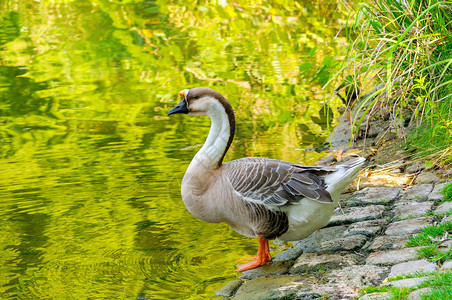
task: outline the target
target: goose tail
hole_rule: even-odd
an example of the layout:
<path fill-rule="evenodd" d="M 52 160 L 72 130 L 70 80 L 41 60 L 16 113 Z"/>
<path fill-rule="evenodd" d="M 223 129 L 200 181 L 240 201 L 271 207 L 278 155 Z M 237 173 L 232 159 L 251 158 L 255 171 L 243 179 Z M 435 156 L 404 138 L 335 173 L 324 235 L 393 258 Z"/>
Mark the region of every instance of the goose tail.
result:
<path fill-rule="evenodd" d="M 366 160 L 364 157 L 357 157 L 337 166 L 338 170 L 329 174 L 325 178 L 325 183 L 327 187 L 327 191 L 331 194 L 334 199 L 354 180 Z"/>

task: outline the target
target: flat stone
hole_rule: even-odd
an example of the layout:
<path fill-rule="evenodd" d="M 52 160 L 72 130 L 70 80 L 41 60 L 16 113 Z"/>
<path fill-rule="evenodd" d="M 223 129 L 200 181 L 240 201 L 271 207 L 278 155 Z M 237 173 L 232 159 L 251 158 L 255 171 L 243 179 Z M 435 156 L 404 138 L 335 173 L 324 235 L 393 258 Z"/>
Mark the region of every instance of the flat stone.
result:
<path fill-rule="evenodd" d="M 401 263 L 393 266 L 389 275 L 388 276 L 389 278 L 393 278 L 404 274 L 409 274 L 417 272 L 431 272 L 435 271 L 438 267 L 436 264 L 428 262 L 426 259 L 421 259 L 423 260 L 418 260 Z"/>
<path fill-rule="evenodd" d="M 442 219 L 441 222 L 442 223 L 448 222 L 452 222 L 452 215 L 448 216 L 447 216 Z"/>
<path fill-rule="evenodd" d="M 368 248 L 368 250 L 374 251 L 378 250 L 397 249 L 404 248 L 405 246 L 406 240 L 409 239 L 410 235 L 382 235 L 384 236 L 379 236 L 375 238 L 373 242 Z"/>
<path fill-rule="evenodd" d="M 452 269 L 452 261 L 446 261 L 441 267 L 441 269 Z"/>
<path fill-rule="evenodd" d="M 385 232 L 386 235 L 408 235 L 418 233 L 424 227 L 433 223 L 433 218 L 431 217 L 419 217 L 421 218 L 410 219 L 392 223 L 393 224 L 389 224 Z"/>
<path fill-rule="evenodd" d="M 329 225 L 335 225 L 346 224 L 363 221 L 367 220 L 380 219 L 383 215 L 385 210 L 385 206 L 381 205 L 372 205 L 364 207 L 358 207 L 344 208 L 343 211 L 339 211 L 337 215 L 335 215 L 330 219 Z"/>
<path fill-rule="evenodd" d="M 428 201 L 424 202 L 415 202 L 411 201 L 407 202 L 406 201 L 404 202 L 399 202 L 395 204 L 394 215 L 395 218 L 405 219 L 409 217 L 419 217 L 425 214 L 431 210 L 433 205 L 433 202 Z"/>
<path fill-rule="evenodd" d="M 438 246 L 439 249 L 445 251 L 450 250 L 452 247 L 452 239 L 447 239 L 445 240 L 439 245 Z"/>
<path fill-rule="evenodd" d="M 224 286 L 224 287 L 214 293 L 216 294 L 214 295 L 228 297 L 232 297 L 237 290 L 242 284 L 242 281 L 238 280 L 234 280 L 229 282 Z"/>
<path fill-rule="evenodd" d="M 432 293 L 433 289 L 431 288 L 421 288 L 423 289 L 419 289 L 412 292 L 408 295 L 407 300 L 421 300 L 423 295 L 429 294 Z"/>
<path fill-rule="evenodd" d="M 436 184 L 433 189 L 431 193 L 428 195 L 428 199 L 432 201 L 436 201 L 438 202 L 442 200 L 443 198 L 443 196 L 441 192 L 448 183 L 447 182 L 443 182 L 445 183 Z"/>
<path fill-rule="evenodd" d="M 437 207 L 434 212 L 443 215 L 445 215 L 452 211 L 452 202 L 444 202 Z"/>
<path fill-rule="evenodd" d="M 430 184 L 438 182 L 439 178 L 435 173 L 428 171 L 422 171 L 416 178 L 415 183 L 419 185 L 420 184 Z"/>
<path fill-rule="evenodd" d="M 264 265 L 254 269 L 248 270 L 243 272 L 243 275 L 239 277 L 242 280 L 248 280 L 264 276 L 273 275 L 280 275 L 288 272 L 288 271 L 292 266 L 295 262 L 292 260 L 288 260 L 286 261 L 280 261 L 268 263 Z"/>
<path fill-rule="evenodd" d="M 408 166 L 407 167 L 405 171 L 405 172 L 409 174 L 413 174 L 417 173 L 421 171 L 425 168 L 425 163 L 420 162 L 416 162 Z"/>
<path fill-rule="evenodd" d="M 427 277 L 418 277 L 414 278 L 411 278 L 393 281 L 387 282 L 381 285 L 381 286 L 388 287 L 394 286 L 395 287 L 399 287 L 410 288 L 415 287 L 422 283 L 423 282 L 429 278 Z"/>
<path fill-rule="evenodd" d="M 392 293 L 386 292 L 382 292 L 384 293 L 372 293 L 361 296 L 358 300 L 384 300 L 389 299 L 392 297 Z"/>
<path fill-rule="evenodd" d="M 388 222 L 386 219 L 379 219 L 377 220 L 371 220 L 354 223 L 350 225 L 344 233 L 344 236 L 348 236 L 360 234 L 365 236 L 372 237 L 384 227 Z"/>
<path fill-rule="evenodd" d="M 347 203 L 350 206 L 364 205 L 371 204 L 385 204 L 392 201 L 398 197 L 402 190 L 400 187 L 367 187 L 362 190 L 354 192 Z"/>
<path fill-rule="evenodd" d="M 342 237 L 344 232 L 348 228 L 345 226 L 336 226 L 332 227 L 329 227 L 321 229 L 315 232 L 308 237 L 302 240 L 293 242 L 294 248 L 299 248 L 305 253 L 311 253 L 316 252 L 323 251 L 320 246 L 321 242 L 330 240 Z"/>
<path fill-rule="evenodd" d="M 328 274 L 326 279 L 329 284 L 338 284 L 339 287 L 350 288 L 355 291 L 363 286 L 370 286 L 368 285 L 376 286 L 380 284 L 389 270 L 387 267 L 383 267 L 372 265 L 355 265 L 353 266 L 345 267 L 341 269 L 333 270 Z"/>
<path fill-rule="evenodd" d="M 283 261 L 287 261 L 291 260 L 294 261 L 303 253 L 303 249 L 300 247 L 292 247 L 294 248 L 287 249 L 280 252 L 279 252 L 273 256 L 272 261 L 274 262 Z"/>
<path fill-rule="evenodd" d="M 355 235 L 354 235 L 336 239 L 325 241 L 320 243 L 320 247 L 322 251 L 328 251 L 349 250 L 354 250 L 359 249 L 363 246 L 364 246 L 367 240 L 367 237 L 363 235 L 359 234 Z"/>
<path fill-rule="evenodd" d="M 427 196 L 430 194 L 433 189 L 433 185 L 431 184 L 422 184 L 418 185 L 415 185 L 407 188 L 403 193 L 402 197 L 402 201 L 407 201 L 412 200 L 419 201 L 423 201 L 427 200 Z"/>
<path fill-rule="evenodd" d="M 358 259 L 357 255 L 345 253 L 341 254 L 326 254 L 308 253 L 302 255 L 298 258 L 293 266 L 289 272 L 293 274 L 300 274 L 306 272 L 312 271 L 327 270 L 341 267 L 345 266 L 349 266 L 357 263 Z"/>
<path fill-rule="evenodd" d="M 366 261 L 367 264 L 382 265 L 388 266 L 397 264 L 408 261 L 415 260 L 416 258 L 416 250 L 420 248 L 418 247 L 414 248 L 408 248 L 396 250 L 380 251 L 372 253 L 369 255 Z"/>
<path fill-rule="evenodd" d="M 240 286 L 235 295 L 234 300 L 239 300 L 243 299 L 247 300 L 256 299 L 264 300 L 277 299 L 296 299 L 297 295 L 303 291 L 308 295 L 311 294 L 313 298 L 316 294 L 311 290 L 312 284 L 306 280 L 302 276 L 292 275 L 273 275 L 262 277 L 247 281 Z"/>

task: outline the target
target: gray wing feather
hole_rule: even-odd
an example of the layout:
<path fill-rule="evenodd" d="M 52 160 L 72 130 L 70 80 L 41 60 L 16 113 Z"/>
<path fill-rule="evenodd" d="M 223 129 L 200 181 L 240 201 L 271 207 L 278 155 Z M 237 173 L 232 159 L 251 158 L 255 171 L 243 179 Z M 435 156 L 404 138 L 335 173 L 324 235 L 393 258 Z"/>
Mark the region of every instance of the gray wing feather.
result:
<path fill-rule="evenodd" d="M 256 158 L 246 158 L 235 160 L 224 164 L 224 169 L 229 180 L 236 193 L 240 194 L 246 200 L 257 203 L 273 206 L 283 206 L 298 203 L 301 199 L 306 198 L 312 199 L 321 202 L 332 203 L 333 200 L 327 190 L 321 176 L 338 170 L 334 167 L 315 167 L 292 164 L 287 162 L 270 159 Z"/>

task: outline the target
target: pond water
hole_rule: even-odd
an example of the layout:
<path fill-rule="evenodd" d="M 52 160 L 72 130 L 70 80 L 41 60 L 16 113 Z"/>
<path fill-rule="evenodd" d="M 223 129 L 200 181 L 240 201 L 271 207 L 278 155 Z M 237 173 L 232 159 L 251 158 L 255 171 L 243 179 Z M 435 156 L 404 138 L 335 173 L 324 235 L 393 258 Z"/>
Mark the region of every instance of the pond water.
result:
<path fill-rule="evenodd" d="M 188 163 L 204 141 L 209 129 L 209 119 L 183 116 L 167 117 L 168 110 L 180 101 L 177 95 L 181 89 L 208 85 L 225 95 L 236 110 L 237 134 L 226 160 L 249 156 L 260 156 L 312 164 L 325 154 L 297 149 L 321 147 L 327 139 L 327 120 L 334 126 L 340 104 L 336 98 L 324 105 L 331 96 L 331 88 L 321 89 L 331 74 L 331 68 L 345 44 L 342 34 L 336 35 L 345 22 L 336 1 L 261 1 L 221 0 L 214 4 L 202 1 L 92 1 L 2 0 L 0 7 L 0 296 L 12 299 L 183 299 L 214 298 L 214 291 L 239 275 L 233 271 L 239 257 L 257 252 L 257 241 L 237 235 L 226 224 L 208 224 L 197 220 L 186 211 L 180 196 L 180 183 Z"/>

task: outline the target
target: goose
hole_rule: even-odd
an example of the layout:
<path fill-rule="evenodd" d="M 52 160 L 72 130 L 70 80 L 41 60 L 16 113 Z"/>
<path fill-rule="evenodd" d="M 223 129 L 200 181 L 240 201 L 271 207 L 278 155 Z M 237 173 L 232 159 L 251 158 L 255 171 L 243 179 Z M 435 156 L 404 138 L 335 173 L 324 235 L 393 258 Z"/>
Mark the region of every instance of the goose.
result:
<path fill-rule="evenodd" d="M 345 187 L 354 180 L 366 158 L 358 157 L 337 166 L 308 166 L 269 158 L 249 157 L 222 162 L 233 140 L 235 131 L 235 118 L 232 106 L 220 93 L 206 86 L 182 90 L 179 94 L 183 99 L 179 104 L 169 111 L 168 116 L 175 114 L 183 114 L 197 116 L 210 116 L 211 126 L 206 141 L 189 164 L 181 184 L 181 196 L 187 210 L 195 217 L 203 221 L 214 223 L 225 222 L 235 231 L 249 238 L 257 238 L 259 243 L 257 256 L 249 263 L 238 265 L 236 271 L 241 272 L 264 265 L 271 260 L 269 240 L 278 239 L 284 241 L 293 241 L 305 238 L 318 229 L 326 226 L 337 204 L 335 200 Z"/>

